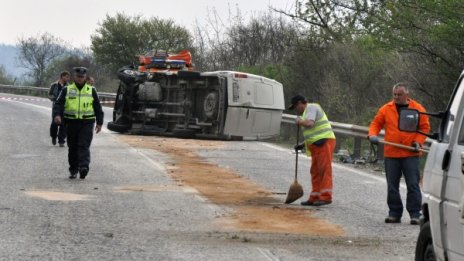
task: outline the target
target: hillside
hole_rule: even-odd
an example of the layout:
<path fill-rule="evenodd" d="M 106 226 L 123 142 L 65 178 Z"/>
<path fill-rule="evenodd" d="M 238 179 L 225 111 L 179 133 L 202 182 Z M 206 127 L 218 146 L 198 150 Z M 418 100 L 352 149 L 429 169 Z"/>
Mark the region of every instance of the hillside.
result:
<path fill-rule="evenodd" d="M 15 77 L 20 77 L 24 74 L 26 70 L 19 65 L 16 56 L 17 58 L 17 49 L 15 46 L 11 45 L 0 44 L 0 63 L 5 69 L 7 73 Z"/>

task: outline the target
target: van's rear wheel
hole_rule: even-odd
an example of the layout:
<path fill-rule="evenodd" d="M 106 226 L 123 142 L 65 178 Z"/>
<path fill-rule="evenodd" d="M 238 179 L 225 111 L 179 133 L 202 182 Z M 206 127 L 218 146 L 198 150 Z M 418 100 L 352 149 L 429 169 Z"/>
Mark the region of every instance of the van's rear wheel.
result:
<path fill-rule="evenodd" d="M 131 127 L 130 125 L 120 124 L 113 122 L 108 122 L 107 127 L 110 130 L 116 132 L 123 133 L 128 131 Z"/>
<path fill-rule="evenodd" d="M 415 261 L 434 261 L 437 259 L 436 258 L 433 247 L 433 243 L 430 226 L 430 222 L 428 220 L 421 228 L 417 242 L 416 247 L 415 257 Z"/>

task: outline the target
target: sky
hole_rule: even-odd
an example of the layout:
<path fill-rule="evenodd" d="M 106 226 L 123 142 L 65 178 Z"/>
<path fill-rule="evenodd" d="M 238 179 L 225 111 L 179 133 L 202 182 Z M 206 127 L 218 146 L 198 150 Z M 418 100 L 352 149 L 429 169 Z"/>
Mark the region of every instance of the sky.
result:
<path fill-rule="evenodd" d="M 208 14 L 214 10 L 226 20 L 229 16 L 229 11 L 234 11 L 238 8 L 245 18 L 268 11 L 270 6 L 277 9 L 289 12 L 294 9 L 295 0 L 166 0 L 162 1 L 156 0 L 80 0 L 76 1 L 58 0 L 0 0 L 0 44 L 15 45 L 21 37 L 34 37 L 47 32 L 73 46 L 79 48 L 90 46 L 90 36 L 95 33 L 101 22 L 105 19 L 106 15 L 113 16 L 118 12 L 130 16 L 140 15 L 145 18 L 157 17 L 163 19 L 172 19 L 178 24 L 193 32 L 196 23 L 202 25 L 207 23 Z"/>

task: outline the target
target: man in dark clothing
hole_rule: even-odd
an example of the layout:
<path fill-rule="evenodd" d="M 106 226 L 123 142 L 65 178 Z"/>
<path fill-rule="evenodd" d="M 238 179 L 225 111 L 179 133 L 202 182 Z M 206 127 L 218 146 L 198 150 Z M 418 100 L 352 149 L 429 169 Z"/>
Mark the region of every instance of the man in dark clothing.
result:
<path fill-rule="evenodd" d="M 51 84 L 48 95 L 49 99 L 53 102 L 53 106 L 62 89 L 65 87 L 70 79 L 70 72 L 66 71 L 61 72 L 59 80 Z M 60 147 L 64 147 L 66 136 L 66 130 L 64 124 L 55 124 L 52 114 L 52 121 L 50 127 L 50 135 L 52 139 L 52 145 L 56 145 L 58 137 L 58 142 Z"/>
<path fill-rule="evenodd" d="M 78 172 L 81 179 L 85 178 L 89 172 L 90 158 L 90 147 L 93 137 L 94 124 L 96 123 L 95 132 L 99 133 L 102 127 L 104 114 L 98 96 L 96 89 L 85 82 L 86 79 L 87 69 L 83 67 L 73 67 L 74 83 L 64 87 L 55 103 L 53 110 L 54 122 L 60 125 L 63 121 L 62 116 L 63 116 L 67 131 L 68 147 L 68 158 L 70 175 L 69 179 L 75 179 Z"/>

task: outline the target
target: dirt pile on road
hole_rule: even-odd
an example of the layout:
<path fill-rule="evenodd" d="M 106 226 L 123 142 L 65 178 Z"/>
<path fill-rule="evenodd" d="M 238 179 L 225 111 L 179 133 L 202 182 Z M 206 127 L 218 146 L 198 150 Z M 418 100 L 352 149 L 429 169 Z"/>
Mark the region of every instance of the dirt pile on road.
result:
<path fill-rule="evenodd" d="M 311 210 L 306 208 L 284 205 L 275 198 L 271 192 L 264 188 L 230 170 L 222 168 L 216 165 L 209 163 L 195 153 L 195 149 L 219 149 L 225 146 L 226 142 L 216 141 L 194 140 L 167 138 L 148 136 L 118 136 L 122 141 L 134 147 L 153 149 L 169 155 L 173 162 L 165 166 L 168 173 L 175 181 L 184 186 L 192 187 L 212 203 L 226 206 L 233 211 L 224 217 L 219 218 L 219 225 L 225 229 L 232 229 L 279 233 L 292 233 L 313 235 L 334 236 L 344 235 L 344 231 L 340 226 L 331 224 L 324 220 L 311 217 Z"/>

